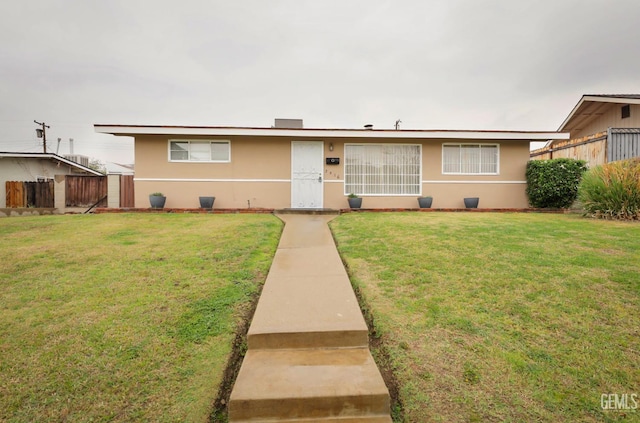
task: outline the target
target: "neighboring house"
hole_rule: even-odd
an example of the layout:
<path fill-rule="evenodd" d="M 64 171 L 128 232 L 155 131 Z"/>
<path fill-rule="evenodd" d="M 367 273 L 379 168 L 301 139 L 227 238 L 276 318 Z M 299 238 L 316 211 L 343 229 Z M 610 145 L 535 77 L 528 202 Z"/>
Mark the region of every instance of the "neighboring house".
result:
<path fill-rule="evenodd" d="M 105 166 L 107 174 L 134 175 L 134 164 L 122 164 L 111 162 L 106 162 Z"/>
<path fill-rule="evenodd" d="M 102 174 L 87 167 L 52 153 L 22 153 L 0 152 L 0 208 L 6 208 L 6 191 L 5 187 L 7 181 L 18 181 L 25 182 L 29 181 L 40 182 L 55 180 L 56 185 L 61 185 L 60 190 L 56 186 L 56 194 L 62 192 L 62 198 L 56 197 L 56 208 L 64 208 L 64 176 L 69 175 L 77 175 L 102 176 Z"/>
<path fill-rule="evenodd" d="M 590 167 L 613 161 L 622 160 L 640 156 L 640 94 L 628 94 L 624 95 L 583 95 L 578 103 L 560 126 L 558 132 L 570 132 L 571 140 L 553 140 L 544 147 L 531 152 L 531 158 L 536 160 L 558 158 L 572 158 L 585 160 Z"/>
<path fill-rule="evenodd" d="M 354 193 L 363 197 L 363 208 L 416 208 L 418 196 L 433 196 L 433 208 L 463 208 L 465 197 L 480 197 L 480 208 L 528 208 L 525 174 L 530 142 L 552 139 L 568 139 L 568 135 L 555 132 L 483 131 L 303 129 L 301 120 L 276 120 L 276 127 L 268 128 L 115 125 L 94 124 L 95 132 L 135 137 L 135 207 L 149 207 L 148 194 L 159 191 L 167 196 L 167 208 L 198 208 L 200 196 L 216 196 L 215 208 L 347 208 L 347 194 Z"/>

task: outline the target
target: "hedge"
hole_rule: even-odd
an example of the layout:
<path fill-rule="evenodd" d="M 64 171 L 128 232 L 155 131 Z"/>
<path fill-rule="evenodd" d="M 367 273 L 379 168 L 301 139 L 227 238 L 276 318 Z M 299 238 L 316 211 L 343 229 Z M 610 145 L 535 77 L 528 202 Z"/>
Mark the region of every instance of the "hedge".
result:
<path fill-rule="evenodd" d="M 577 198 L 579 186 L 583 173 L 587 170 L 586 161 L 564 158 L 548 160 L 539 160 L 529 161 L 527 165 L 526 172 L 527 187 L 526 192 L 528 196 L 530 205 L 537 208 L 569 208 Z"/>

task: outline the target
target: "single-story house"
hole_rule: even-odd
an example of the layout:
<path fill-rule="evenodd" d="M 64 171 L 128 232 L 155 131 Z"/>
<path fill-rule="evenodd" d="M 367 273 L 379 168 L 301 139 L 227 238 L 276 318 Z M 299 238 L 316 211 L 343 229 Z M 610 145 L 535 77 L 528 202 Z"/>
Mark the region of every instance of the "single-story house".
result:
<path fill-rule="evenodd" d="M 614 161 L 640 157 L 640 94 L 589 94 L 583 96 L 559 127 L 558 131 L 570 133 L 570 140 L 552 140 L 544 147 L 531 152 L 531 158 L 535 160 L 542 160 L 556 158 L 571 158 L 585 160 L 590 167 Z"/>
<path fill-rule="evenodd" d="M 0 208 L 7 208 L 6 185 L 7 181 L 38 182 L 55 181 L 55 207 L 62 210 L 65 208 L 64 179 L 66 175 L 104 176 L 102 174 L 86 166 L 63 157 L 52 153 L 30 153 L 0 152 Z"/>
<path fill-rule="evenodd" d="M 95 124 L 95 132 L 135 138 L 135 207 L 149 207 L 148 195 L 154 192 L 162 192 L 167 198 L 165 208 L 199 208 L 199 196 L 216 196 L 215 208 L 322 208 L 339 209 L 347 207 L 347 196 L 352 193 L 363 197 L 362 208 L 416 208 L 418 196 L 433 196 L 433 208 L 463 208 L 465 197 L 480 197 L 480 208 L 527 208 L 525 172 L 530 150 L 530 142 L 554 139 L 568 139 L 568 134 L 555 132 L 493 131 L 338 129 L 304 129 L 301 120 L 276 119 L 276 126 L 269 128 L 189 126 L 160 126 Z"/>

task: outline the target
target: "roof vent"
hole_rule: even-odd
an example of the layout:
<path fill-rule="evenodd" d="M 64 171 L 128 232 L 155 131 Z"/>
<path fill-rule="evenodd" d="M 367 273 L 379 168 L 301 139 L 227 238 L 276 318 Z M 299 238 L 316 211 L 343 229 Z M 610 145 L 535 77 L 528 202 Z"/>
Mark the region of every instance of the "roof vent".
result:
<path fill-rule="evenodd" d="M 367 130 L 373 130 L 373 124 L 366 124 L 365 123 L 364 128 Z"/>
<path fill-rule="evenodd" d="M 284 119 L 276 118 L 274 124 L 274 128 L 297 129 L 303 129 L 303 119 Z"/>

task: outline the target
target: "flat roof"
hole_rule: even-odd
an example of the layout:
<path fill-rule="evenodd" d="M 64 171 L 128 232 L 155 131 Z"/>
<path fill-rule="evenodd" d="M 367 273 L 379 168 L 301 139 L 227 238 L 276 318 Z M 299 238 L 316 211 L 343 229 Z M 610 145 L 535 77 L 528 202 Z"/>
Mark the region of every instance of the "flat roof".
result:
<path fill-rule="evenodd" d="M 395 139 L 462 139 L 485 140 L 521 140 L 540 141 L 569 139 L 569 134 L 555 131 L 517 131 L 495 130 L 420 130 L 368 129 L 341 129 L 307 128 L 301 129 L 244 127 L 206 126 L 180 126 L 146 125 L 94 124 L 94 132 L 122 136 L 149 135 L 178 135 L 235 136 L 282 137 L 311 138 L 364 138 Z"/>

